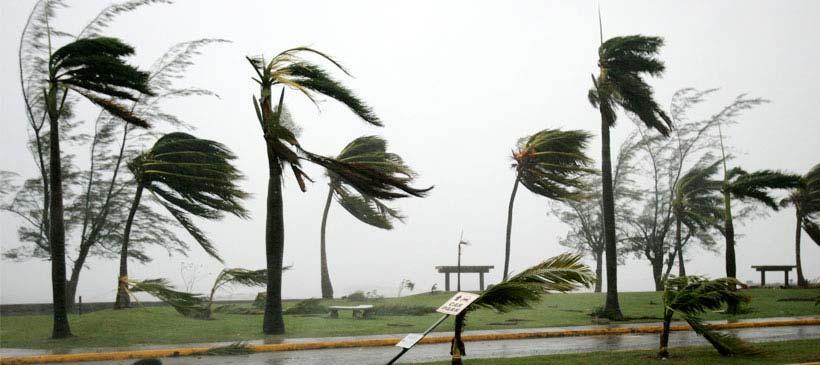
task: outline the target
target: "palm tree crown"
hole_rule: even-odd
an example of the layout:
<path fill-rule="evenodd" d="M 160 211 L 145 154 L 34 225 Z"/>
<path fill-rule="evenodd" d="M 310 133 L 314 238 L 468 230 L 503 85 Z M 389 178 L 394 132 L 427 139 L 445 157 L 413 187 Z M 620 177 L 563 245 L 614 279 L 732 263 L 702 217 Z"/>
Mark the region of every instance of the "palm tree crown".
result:
<path fill-rule="evenodd" d="M 53 53 L 49 63 L 49 75 L 51 83 L 75 91 L 113 115 L 118 117 L 129 123 L 143 127 L 149 127 L 148 122 L 137 116 L 125 106 L 114 101 L 108 97 L 121 99 L 136 100 L 140 94 L 153 95 L 148 86 L 149 74 L 125 63 L 122 58 L 134 54 L 134 48 L 115 38 L 105 37 L 79 39 L 62 47 Z"/>
<path fill-rule="evenodd" d="M 720 189 L 722 182 L 711 178 L 717 173 L 721 160 L 705 166 L 696 166 L 683 174 L 676 184 L 672 204 L 672 208 L 676 217 L 691 230 L 703 230 L 715 226 L 722 216 L 721 204 L 722 198 L 714 193 Z"/>
<path fill-rule="evenodd" d="M 520 182 L 529 190 L 537 194 L 553 200 L 562 201 L 575 201 L 583 198 L 583 192 L 586 186 L 582 178 L 587 174 L 595 171 L 587 167 L 593 161 L 584 153 L 591 135 L 584 131 L 577 130 L 563 131 L 555 129 L 545 129 L 519 141 L 518 148 L 513 154 L 513 166 L 516 170 Z"/>
<path fill-rule="evenodd" d="M 728 171 L 723 189 L 733 197 L 742 200 L 747 200 L 756 201 L 765 205 L 774 210 L 778 210 L 779 206 L 774 197 L 770 195 L 771 190 L 780 189 L 789 189 L 798 188 L 801 183 L 801 176 L 770 170 L 761 170 L 750 173 L 739 167 L 734 167 Z"/>
<path fill-rule="evenodd" d="M 248 213 L 240 202 L 249 195 L 236 186 L 242 175 L 230 162 L 237 157 L 221 143 L 205 139 L 200 139 L 182 132 L 168 133 L 160 138 L 151 149 L 141 154 L 129 162 L 128 166 L 140 186 L 156 195 L 162 204 L 196 240 L 208 254 L 220 260 L 215 248 L 206 235 L 192 222 L 187 213 L 207 219 L 220 219 L 225 212 L 247 219 Z"/>
<path fill-rule="evenodd" d="M 612 38 L 601 44 L 598 51 L 599 57 L 598 65 L 601 71 L 597 80 L 593 77 L 594 88 L 589 91 L 588 98 L 591 104 L 601 110 L 602 116 L 610 127 L 614 125 L 617 119 L 615 108 L 619 106 L 626 111 L 634 114 L 650 128 L 656 130 L 665 136 L 669 134 L 672 124 L 671 120 L 653 98 L 653 90 L 643 79 L 642 74 L 648 74 L 652 76 L 660 76 L 665 69 L 665 64 L 654 56 L 664 44 L 662 38 L 639 35 L 631 35 Z"/>
<path fill-rule="evenodd" d="M 816 244 L 820 245 L 820 214 L 820 164 L 816 164 L 800 179 L 801 185 L 793 191 L 789 198 L 789 202 L 794 205 L 802 227 Z"/>

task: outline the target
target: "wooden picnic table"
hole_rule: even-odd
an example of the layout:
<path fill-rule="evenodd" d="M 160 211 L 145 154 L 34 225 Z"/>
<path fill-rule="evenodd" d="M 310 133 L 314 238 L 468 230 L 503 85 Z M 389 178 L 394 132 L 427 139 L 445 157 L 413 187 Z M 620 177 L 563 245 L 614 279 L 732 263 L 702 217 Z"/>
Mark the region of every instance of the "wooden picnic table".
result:
<path fill-rule="evenodd" d="M 357 305 L 355 306 L 329 306 L 328 308 L 330 311 L 330 318 L 339 318 L 339 310 L 352 310 L 352 318 L 366 319 L 371 317 L 373 310 L 374 305 Z"/>
<path fill-rule="evenodd" d="M 765 278 L 766 280 L 765 273 L 768 271 L 784 271 L 784 286 L 787 287 L 789 286 L 789 272 L 797 266 L 791 265 L 753 265 L 752 268 L 760 272 L 761 276 L 761 286 L 765 286 L 766 283 Z"/>

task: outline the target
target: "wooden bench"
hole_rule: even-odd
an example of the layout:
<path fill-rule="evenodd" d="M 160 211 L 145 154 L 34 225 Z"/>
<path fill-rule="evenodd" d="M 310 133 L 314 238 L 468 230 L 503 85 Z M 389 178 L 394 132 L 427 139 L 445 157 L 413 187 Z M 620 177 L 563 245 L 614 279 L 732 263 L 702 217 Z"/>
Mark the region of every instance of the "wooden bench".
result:
<path fill-rule="evenodd" d="M 330 311 L 330 318 L 339 318 L 339 310 L 352 310 L 352 318 L 366 319 L 371 318 L 373 310 L 374 305 L 357 305 L 355 306 L 329 306 L 328 308 Z"/>
<path fill-rule="evenodd" d="M 765 286 L 766 282 L 765 278 L 765 273 L 768 271 L 784 271 L 784 286 L 787 287 L 789 286 L 789 272 L 797 266 L 791 265 L 753 265 L 752 268 L 760 272 L 761 276 L 761 286 Z"/>

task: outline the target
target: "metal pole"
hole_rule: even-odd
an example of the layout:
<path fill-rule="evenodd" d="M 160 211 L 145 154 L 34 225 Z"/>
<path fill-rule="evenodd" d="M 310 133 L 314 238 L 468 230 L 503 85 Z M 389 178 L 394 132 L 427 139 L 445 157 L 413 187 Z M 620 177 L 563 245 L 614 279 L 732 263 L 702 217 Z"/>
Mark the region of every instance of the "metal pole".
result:
<path fill-rule="evenodd" d="M 422 334 L 422 339 L 428 334 L 445 320 L 450 316 L 445 314 L 424 332 Z M 403 348 L 401 352 L 399 353 L 387 363 L 387 365 L 391 365 L 407 352 L 410 349 L 406 348 Z"/>
<path fill-rule="evenodd" d="M 458 245 L 458 249 L 457 270 L 457 291 L 461 291 L 460 283 L 461 265 L 461 259 L 460 261 L 461 255 L 461 240 Z"/>

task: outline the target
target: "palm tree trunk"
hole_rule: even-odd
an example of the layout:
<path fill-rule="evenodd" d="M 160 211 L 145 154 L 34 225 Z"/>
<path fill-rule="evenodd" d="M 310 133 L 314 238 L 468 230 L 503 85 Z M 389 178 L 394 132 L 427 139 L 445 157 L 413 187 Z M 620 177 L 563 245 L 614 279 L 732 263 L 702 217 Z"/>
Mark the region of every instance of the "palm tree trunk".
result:
<path fill-rule="evenodd" d="M 50 175 L 49 182 L 50 193 L 49 208 L 49 241 L 51 262 L 53 313 L 53 320 L 52 339 L 65 338 L 71 336 L 70 326 L 68 322 L 66 300 L 66 275 L 64 214 L 59 125 L 59 119 L 67 93 L 64 89 L 61 105 L 57 107 L 57 86 L 52 84 L 46 96 L 47 107 L 50 125 L 49 136 L 49 171 Z"/>
<path fill-rule="evenodd" d="M 508 213 L 506 231 L 505 261 L 504 265 L 503 280 L 507 280 L 509 272 L 510 251 L 511 247 L 511 237 L 512 221 L 513 213 L 514 201 L 519 183 L 519 177 L 517 173 L 513 189 L 510 197 L 508 209 Z"/>
<path fill-rule="evenodd" d="M 465 317 L 467 313 L 463 312 L 455 317 L 455 324 L 454 337 L 451 344 L 451 353 L 452 357 L 451 362 L 452 365 L 462 365 L 462 356 L 466 354 L 464 343 L 461 338 L 461 337 L 465 323 Z"/>
<path fill-rule="evenodd" d="M 602 277 L 603 255 L 603 251 L 595 252 L 596 268 L 596 277 L 594 293 L 600 293 L 602 290 Z"/>
<path fill-rule="evenodd" d="M 669 355 L 668 348 L 671 322 L 674 312 L 665 308 L 664 312 L 663 325 L 663 329 L 660 338 L 660 343 L 658 356 L 663 359 L 666 359 Z"/>
<path fill-rule="evenodd" d="M 731 208 L 731 197 L 729 191 L 724 191 L 724 231 L 726 244 L 725 253 L 726 276 L 732 278 L 736 278 L 735 238 Z M 735 300 L 727 300 L 727 313 L 734 314 L 738 313 L 739 307 L 739 302 Z"/>
<path fill-rule="evenodd" d="M 795 237 L 795 253 L 797 277 L 797 283 L 798 287 L 807 287 L 807 282 L 803 275 L 801 260 L 801 217 L 798 211 L 797 215 L 797 219 Z M 787 285 L 789 283 L 784 283 Z"/>
<path fill-rule="evenodd" d="M 284 251 L 284 230 L 281 170 L 278 159 L 269 146 L 268 150 L 269 168 L 269 175 L 267 205 L 266 232 L 265 238 L 266 246 L 267 280 L 267 287 L 266 300 L 263 323 L 263 333 L 268 334 L 284 334 L 284 321 L 282 315 L 281 292 L 283 255 Z"/>
<path fill-rule="evenodd" d="M 676 235 L 675 239 L 679 266 L 679 277 L 686 276 L 685 266 L 683 257 L 682 240 L 681 233 L 682 223 L 680 219 L 676 216 Z"/>
<path fill-rule="evenodd" d="M 599 107 L 601 113 L 602 163 L 602 201 L 604 240 L 606 260 L 607 292 L 604 312 L 607 317 L 614 320 L 619 320 L 623 318 L 618 299 L 617 282 L 617 260 L 615 227 L 614 206 L 614 195 L 612 183 L 612 168 L 610 152 L 610 134 L 609 125 L 603 113 L 603 106 Z"/>
<path fill-rule="evenodd" d="M 333 299 L 333 289 L 328 268 L 326 250 L 326 227 L 329 210 L 332 201 L 333 191 L 332 185 L 329 189 L 323 213 L 320 233 L 321 231 L 320 249 L 321 271 L 321 290 L 323 299 Z"/>
<path fill-rule="evenodd" d="M 130 307 L 130 297 L 127 290 L 128 268 L 128 250 L 132 226 L 135 215 L 139 206 L 143 189 L 143 185 L 141 184 L 137 187 L 134 198 L 127 218 L 120 255 L 119 271 L 119 275 L 117 283 L 118 287 L 117 293 L 113 309 L 122 309 Z"/>

